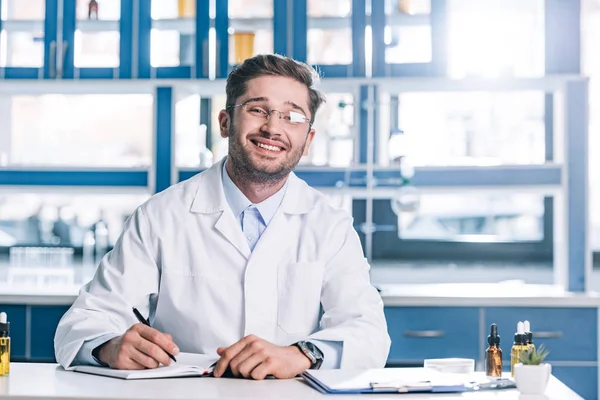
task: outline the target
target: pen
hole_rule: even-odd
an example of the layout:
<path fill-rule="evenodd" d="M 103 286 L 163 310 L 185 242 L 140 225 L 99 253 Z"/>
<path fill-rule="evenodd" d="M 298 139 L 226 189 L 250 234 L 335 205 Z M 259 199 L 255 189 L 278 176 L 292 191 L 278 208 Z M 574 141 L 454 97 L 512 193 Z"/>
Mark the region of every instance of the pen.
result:
<path fill-rule="evenodd" d="M 135 307 L 132 307 L 133 312 L 139 322 L 145 325 L 150 327 L 151 326 L 149 323 L 140 313 Z M 177 361 L 174 356 L 169 353 L 170 352 L 165 351 L 168 355 L 173 361 L 177 362 Z"/>

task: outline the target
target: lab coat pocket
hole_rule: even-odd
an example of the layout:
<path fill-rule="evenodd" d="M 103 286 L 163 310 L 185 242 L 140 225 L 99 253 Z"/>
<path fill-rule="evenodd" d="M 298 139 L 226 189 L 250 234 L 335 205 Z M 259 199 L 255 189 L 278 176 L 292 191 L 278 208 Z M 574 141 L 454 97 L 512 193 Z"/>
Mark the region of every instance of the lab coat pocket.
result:
<path fill-rule="evenodd" d="M 280 266 L 278 270 L 278 325 L 287 335 L 307 335 L 315 331 L 319 323 L 321 290 L 323 285 L 323 262 L 302 262 Z"/>

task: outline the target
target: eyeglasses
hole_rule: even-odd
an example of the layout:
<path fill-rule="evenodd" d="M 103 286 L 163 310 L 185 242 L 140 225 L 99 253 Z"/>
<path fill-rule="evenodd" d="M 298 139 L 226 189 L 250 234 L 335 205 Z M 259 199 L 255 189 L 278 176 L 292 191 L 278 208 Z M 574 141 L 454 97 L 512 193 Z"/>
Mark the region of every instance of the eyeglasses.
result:
<path fill-rule="evenodd" d="M 269 109 L 255 104 L 249 104 L 244 103 L 230 106 L 226 108 L 231 109 L 241 107 L 245 114 L 254 119 L 265 121 L 268 120 L 275 112 L 277 115 L 279 120 L 282 121 L 287 128 L 294 131 L 299 131 L 304 129 L 308 126 L 309 130 L 312 125 L 309 118 L 302 114 L 296 111 L 281 111 L 273 109 Z"/>

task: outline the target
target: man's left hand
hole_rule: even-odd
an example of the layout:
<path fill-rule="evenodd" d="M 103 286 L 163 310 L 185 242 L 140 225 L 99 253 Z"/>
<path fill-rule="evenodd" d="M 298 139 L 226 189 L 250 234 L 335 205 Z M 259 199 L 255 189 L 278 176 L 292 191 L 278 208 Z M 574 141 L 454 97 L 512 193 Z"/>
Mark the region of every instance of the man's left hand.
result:
<path fill-rule="evenodd" d="M 260 338 L 254 335 L 249 335 L 240 340 L 227 348 L 221 347 L 217 349 L 217 353 L 221 357 L 216 366 L 214 372 L 214 377 L 221 377 L 229 366 L 234 376 L 239 377 L 252 378 L 258 380 L 264 379 L 268 374 L 280 379 L 287 379 L 292 378 L 310 368 L 311 364 L 310 360 L 295 346 L 278 346 Z"/>

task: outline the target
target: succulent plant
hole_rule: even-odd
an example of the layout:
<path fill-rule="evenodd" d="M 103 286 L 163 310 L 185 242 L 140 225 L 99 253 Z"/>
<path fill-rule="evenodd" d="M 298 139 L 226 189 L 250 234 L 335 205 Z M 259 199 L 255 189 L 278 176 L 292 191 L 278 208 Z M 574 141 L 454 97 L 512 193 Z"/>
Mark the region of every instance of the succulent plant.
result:
<path fill-rule="evenodd" d="M 524 365 L 538 365 L 542 363 L 549 353 L 549 351 L 542 345 L 538 348 L 533 348 L 526 350 L 521 353 L 519 357 L 519 361 Z"/>

